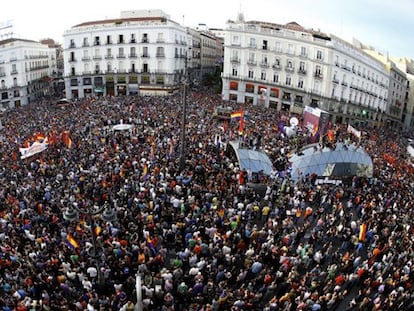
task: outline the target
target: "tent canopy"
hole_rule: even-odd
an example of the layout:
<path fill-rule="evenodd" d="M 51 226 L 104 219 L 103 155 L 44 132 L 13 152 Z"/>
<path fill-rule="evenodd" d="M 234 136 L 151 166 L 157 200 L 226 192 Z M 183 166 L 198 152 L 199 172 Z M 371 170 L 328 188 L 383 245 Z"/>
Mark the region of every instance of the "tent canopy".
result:
<path fill-rule="evenodd" d="M 228 143 L 234 151 L 238 161 L 241 170 L 251 171 L 253 173 L 262 173 L 266 175 L 270 175 L 273 169 L 272 163 L 269 157 L 263 152 L 256 150 L 240 147 L 239 141 L 232 141 Z"/>

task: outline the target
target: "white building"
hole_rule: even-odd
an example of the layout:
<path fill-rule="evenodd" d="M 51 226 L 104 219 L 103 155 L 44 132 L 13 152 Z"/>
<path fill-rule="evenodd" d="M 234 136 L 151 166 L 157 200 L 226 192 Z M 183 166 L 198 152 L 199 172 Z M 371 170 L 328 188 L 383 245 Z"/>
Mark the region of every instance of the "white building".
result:
<path fill-rule="evenodd" d="M 332 118 L 339 122 L 369 122 L 374 123 L 381 121 L 387 106 L 389 78 L 387 71 L 381 63 L 350 44 L 336 37 L 327 35 L 318 31 L 305 29 L 295 22 L 284 25 L 260 22 L 245 22 L 240 18 L 235 22 L 229 22 L 226 33 L 222 92 L 223 100 L 275 108 L 300 113 L 305 105 L 317 106 L 330 112 Z"/>
<path fill-rule="evenodd" d="M 50 77 L 57 71 L 56 64 L 56 50 L 38 42 L 24 39 L 9 38 L 0 42 L 0 82 L 1 108 L 6 109 L 25 105 L 37 98 L 51 94 L 50 83 Z"/>
<path fill-rule="evenodd" d="M 72 27 L 64 33 L 64 75 L 67 98 L 85 97 L 98 95 L 159 94 L 165 95 L 173 92 L 179 88 L 183 78 L 190 40 L 186 28 L 171 20 L 169 16 L 160 10 L 121 11 L 120 18 L 86 22 Z"/>

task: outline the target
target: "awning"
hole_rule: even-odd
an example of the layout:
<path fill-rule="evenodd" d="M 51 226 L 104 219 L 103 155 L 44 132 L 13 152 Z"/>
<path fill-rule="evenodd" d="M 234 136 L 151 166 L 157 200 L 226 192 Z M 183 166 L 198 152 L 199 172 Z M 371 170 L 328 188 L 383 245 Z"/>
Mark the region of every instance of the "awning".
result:
<path fill-rule="evenodd" d="M 230 81 L 230 89 L 235 90 L 239 89 L 238 88 L 238 82 L 234 81 Z"/>

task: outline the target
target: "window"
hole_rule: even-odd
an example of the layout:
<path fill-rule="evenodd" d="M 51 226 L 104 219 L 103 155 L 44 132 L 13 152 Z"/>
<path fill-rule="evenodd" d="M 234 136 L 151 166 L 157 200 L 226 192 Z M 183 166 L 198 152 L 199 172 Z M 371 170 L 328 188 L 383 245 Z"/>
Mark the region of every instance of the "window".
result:
<path fill-rule="evenodd" d="M 107 56 L 107 58 L 111 58 L 112 56 L 112 52 L 111 48 L 107 48 L 106 58 Z"/>
<path fill-rule="evenodd" d="M 83 46 L 86 46 L 84 47 L 89 46 L 88 39 L 86 36 L 84 39 L 83 37 Z"/>
<path fill-rule="evenodd" d="M 148 42 L 148 34 L 147 33 L 143 33 L 142 40 L 143 44 L 144 43 Z"/>
<path fill-rule="evenodd" d="M 149 57 L 148 52 L 148 47 L 143 47 L 143 52 L 142 57 Z"/>
<path fill-rule="evenodd" d="M 263 71 L 261 73 L 261 80 L 266 80 L 266 73 L 267 72 Z"/>
<path fill-rule="evenodd" d="M 254 38 L 250 38 L 249 43 L 249 47 L 252 48 L 256 48 L 256 39 Z"/>
<path fill-rule="evenodd" d="M 299 65 L 299 71 L 300 73 L 304 73 L 306 72 L 305 63 L 306 62 L 301 61 Z"/>
<path fill-rule="evenodd" d="M 323 54 L 321 50 L 317 50 L 317 57 L 316 55 L 317 60 L 323 60 Z"/>
<path fill-rule="evenodd" d="M 268 60 L 267 55 L 262 55 L 262 63 L 263 65 L 267 65 L 268 64 Z"/>
<path fill-rule="evenodd" d="M 291 77 L 289 76 L 286 77 L 286 83 L 285 81 L 286 85 L 290 86 L 291 84 Z"/>
<path fill-rule="evenodd" d="M 99 74 L 100 72 L 100 65 L 99 64 L 95 64 L 95 74 Z"/>
<path fill-rule="evenodd" d="M 125 56 L 124 52 L 124 48 L 122 47 L 121 46 L 118 50 L 118 54 L 120 54 L 117 56 L 121 57 L 124 57 Z"/>
<path fill-rule="evenodd" d="M 254 93 L 254 84 L 247 83 L 245 87 L 245 92 L 250 93 Z"/>
<path fill-rule="evenodd" d="M 75 43 L 74 39 L 71 39 L 70 42 L 70 48 L 74 48 L 75 47 Z"/>
<path fill-rule="evenodd" d="M 230 81 L 230 90 L 236 90 L 237 92 L 238 88 L 238 82 L 236 81 Z"/>
<path fill-rule="evenodd" d="M 146 73 L 148 72 L 148 65 L 149 64 L 145 63 L 143 65 L 143 72 Z"/>
<path fill-rule="evenodd" d="M 282 42 L 276 42 L 275 45 L 275 50 L 276 52 L 281 53 L 282 52 L 281 43 Z"/>
<path fill-rule="evenodd" d="M 295 53 L 294 45 L 292 44 L 288 44 L 288 53 L 292 55 Z"/>
<path fill-rule="evenodd" d="M 106 44 L 112 44 L 111 36 L 109 35 L 107 35 L 106 38 Z"/>
<path fill-rule="evenodd" d="M 248 63 L 250 64 L 254 64 L 255 62 L 255 54 L 254 52 L 250 52 L 249 54 Z"/>
<path fill-rule="evenodd" d="M 263 45 L 262 46 L 263 50 L 267 50 L 268 48 L 268 41 L 267 40 L 263 40 Z"/>
<path fill-rule="evenodd" d="M 233 36 L 232 39 L 232 44 L 235 45 L 240 45 L 240 37 L 238 36 Z"/>
<path fill-rule="evenodd" d="M 130 50 L 130 57 L 136 57 L 136 48 L 135 47 L 131 47 Z"/>
<path fill-rule="evenodd" d="M 120 44 L 124 43 L 124 38 L 123 34 L 119 34 L 118 41 L 118 43 L 122 43 Z"/>
<path fill-rule="evenodd" d="M 158 33 L 157 36 L 157 42 L 164 42 L 164 34 L 162 33 Z"/>
<path fill-rule="evenodd" d="M 157 49 L 156 56 L 159 57 L 165 57 L 164 48 L 165 47 L 157 47 Z"/>
<path fill-rule="evenodd" d="M 249 69 L 248 73 L 248 77 L 249 79 L 253 79 L 254 77 L 254 71 L 250 69 Z"/>
<path fill-rule="evenodd" d="M 237 68 L 233 68 L 232 71 L 232 76 L 237 76 L 238 75 L 238 71 Z"/>
<path fill-rule="evenodd" d="M 279 83 L 279 75 L 278 74 L 274 74 L 273 77 L 273 82 L 275 83 Z"/>
<path fill-rule="evenodd" d="M 71 74 L 72 76 L 76 75 L 75 67 L 71 67 Z M 76 78 L 75 80 L 77 81 Z"/>
<path fill-rule="evenodd" d="M 301 47 L 301 54 L 300 55 L 304 57 L 307 56 L 307 51 L 306 47 Z"/>
<path fill-rule="evenodd" d="M 317 65 L 315 68 L 315 77 L 322 77 L 322 71 L 321 66 Z"/>
<path fill-rule="evenodd" d="M 135 34 L 131 34 L 130 41 L 131 43 L 135 43 L 136 41 Z"/>
<path fill-rule="evenodd" d="M 303 87 L 304 81 L 301 79 L 299 79 L 298 84 L 298 88 L 303 89 Z"/>
<path fill-rule="evenodd" d="M 94 43 L 94 45 L 100 45 L 100 37 L 99 36 L 95 36 Z"/>

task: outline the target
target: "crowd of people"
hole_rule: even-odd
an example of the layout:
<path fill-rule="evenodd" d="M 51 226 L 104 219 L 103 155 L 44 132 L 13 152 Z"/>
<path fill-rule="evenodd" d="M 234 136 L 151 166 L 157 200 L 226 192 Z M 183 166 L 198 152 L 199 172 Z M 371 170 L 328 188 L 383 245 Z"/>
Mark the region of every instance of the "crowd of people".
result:
<path fill-rule="evenodd" d="M 3 114 L 0 135 L 0 310 L 175 310 L 183 311 L 242 310 L 413 310 L 413 247 L 414 189 L 412 164 L 406 152 L 407 138 L 387 127 L 369 128 L 358 142 L 372 156 L 375 175 L 371 178 L 353 178 L 350 184 L 315 184 L 312 176 L 304 176 L 299 182 L 289 179 L 289 156 L 306 143 L 307 133 L 299 131 L 296 137 L 288 137 L 278 126 L 280 120 L 290 121 L 288 113 L 251 106 L 241 107 L 250 113 L 241 136 L 239 123 L 213 119 L 214 108 L 222 103 L 220 96 L 206 92 L 190 92 L 187 99 L 186 140 L 184 150 L 180 148 L 182 112 L 181 98 L 178 94 L 166 97 L 103 97 L 76 100 L 73 104 L 59 107 L 46 100 L 10 110 Z M 231 139 L 241 139 L 259 149 L 265 150 L 276 165 L 271 175 L 263 181 L 263 192 L 249 185 L 248 179 L 226 147 Z M 38 141 L 48 144 L 47 149 L 23 159 L 18 149 Z M 101 209 L 114 210 L 117 217 L 112 221 L 102 220 Z M 351 135 L 338 125 L 335 140 L 349 140 Z M 80 212 L 76 221 L 63 216 L 72 211 Z M 241 105 L 230 104 L 237 111 Z"/>

